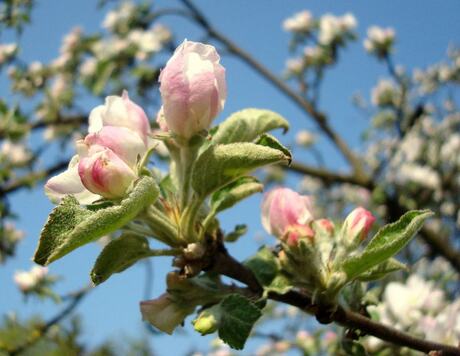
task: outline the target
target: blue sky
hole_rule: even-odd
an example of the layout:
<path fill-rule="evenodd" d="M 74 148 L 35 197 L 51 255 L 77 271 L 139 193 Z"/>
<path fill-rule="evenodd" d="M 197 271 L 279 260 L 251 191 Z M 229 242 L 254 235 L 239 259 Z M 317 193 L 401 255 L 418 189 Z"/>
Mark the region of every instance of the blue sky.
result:
<path fill-rule="evenodd" d="M 195 2 L 212 20 L 216 27 L 226 34 L 276 73 L 281 74 L 288 54 L 287 45 L 289 35 L 281 30 L 282 20 L 305 7 L 317 15 L 329 12 L 338 15 L 351 11 L 357 18 L 360 38 L 342 53 L 340 63 L 329 72 L 324 83 L 321 104 L 336 130 L 347 138 L 354 148 L 359 148 L 359 134 L 366 125 L 366 120 L 349 104 L 353 93 L 360 91 L 367 97 L 370 89 L 378 79 L 386 75 L 385 68 L 363 51 L 362 43 L 367 27 L 374 24 L 395 27 L 397 34 L 395 61 L 409 68 L 422 67 L 444 58 L 448 44 L 460 44 L 459 2 L 455 0 L 437 1 L 361 1 L 231 0 L 224 1 L 202 0 Z M 93 345 L 109 337 L 115 338 L 127 333 L 132 336 L 142 335 L 143 330 L 137 303 L 143 298 L 144 266 L 140 264 L 119 275 L 114 276 L 91 293 L 78 309 L 84 320 L 85 339 Z M 32 18 L 32 25 L 26 29 L 22 41 L 24 59 L 47 62 L 56 57 L 62 36 L 76 25 L 82 26 L 87 33 L 99 30 L 105 12 L 95 10 L 95 1 L 87 0 L 74 1 L 38 0 Z M 52 304 L 31 301 L 24 305 L 20 294 L 12 283 L 12 273 L 18 269 L 28 269 L 41 227 L 52 207 L 39 186 L 36 190 L 17 193 L 11 197 L 11 202 L 21 218 L 17 224 L 28 234 L 18 251 L 18 257 L 0 268 L 0 314 L 14 309 L 23 318 L 37 312 L 50 317 L 55 310 Z M 314 128 L 311 122 L 287 99 L 237 59 L 224 56 L 222 62 L 227 69 L 228 97 L 225 109 L 220 118 L 245 107 L 258 107 L 271 109 L 280 113 L 292 122 L 293 130 L 281 140 L 288 144 L 292 141 L 295 130 L 302 127 Z M 100 249 L 96 243 L 80 249 L 51 265 L 50 271 L 65 277 L 57 286 L 62 293 L 78 288 L 88 282 L 90 269 Z M 258 209 L 261 195 L 246 201 L 233 211 L 222 215 L 222 225 L 227 230 L 240 222 L 250 226 L 249 234 L 230 249 L 239 257 L 244 259 L 257 249 L 254 237 L 263 233 L 259 221 Z M 151 341 L 159 355 L 167 354 L 173 341 L 178 354 L 187 351 L 193 344 L 205 347 L 211 338 L 187 337 L 182 335 L 153 337 Z M 166 17 L 163 22 L 173 27 L 178 43 L 184 38 L 200 40 L 200 32 L 186 20 Z M 169 268 L 170 259 L 154 260 L 155 278 L 154 296 L 160 294 L 164 286 L 164 277 Z M 328 164 L 336 169 L 343 167 L 343 163 L 334 150 L 329 147 L 326 140 L 321 140 L 320 145 Z M 310 162 L 312 157 L 301 151 L 294 151 L 296 159 Z M 0 80 L 0 95 L 9 99 L 5 80 Z M 159 7 L 177 5 L 175 1 L 158 0 L 154 3 Z"/>

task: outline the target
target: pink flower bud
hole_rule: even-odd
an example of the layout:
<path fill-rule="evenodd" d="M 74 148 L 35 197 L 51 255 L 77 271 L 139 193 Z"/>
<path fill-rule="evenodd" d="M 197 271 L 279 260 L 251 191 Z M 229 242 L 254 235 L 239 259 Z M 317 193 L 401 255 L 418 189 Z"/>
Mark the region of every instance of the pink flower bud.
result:
<path fill-rule="evenodd" d="M 98 194 L 109 199 L 120 198 L 124 196 L 128 188 L 137 176 L 133 170 L 124 161 L 108 148 L 102 148 L 99 146 L 92 146 L 88 153 L 88 156 L 81 159 L 78 166 L 78 172 L 82 182 L 85 187 L 94 194 Z"/>
<path fill-rule="evenodd" d="M 326 235 L 327 236 L 332 236 L 334 232 L 334 224 L 328 219 L 323 218 L 314 221 L 313 226 L 315 230 L 320 232 Z"/>
<path fill-rule="evenodd" d="M 213 46 L 185 40 L 176 50 L 160 74 L 160 90 L 162 98 L 165 118 L 168 128 L 176 134 L 187 139 L 209 127 L 212 121 L 223 108 L 226 98 L 225 68 L 219 63 L 220 58 L 216 50 Z"/>
<path fill-rule="evenodd" d="M 297 246 L 298 243 L 300 239 L 307 239 L 313 242 L 314 237 L 315 233 L 312 228 L 308 225 L 304 225 L 294 224 L 296 225 L 291 225 L 287 228 L 285 233 L 283 239 L 289 246 Z"/>
<path fill-rule="evenodd" d="M 157 114 L 156 121 L 159 126 L 160 130 L 165 132 L 169 131 L 169 129 L 166 122 L 164 114 L 164 110 L 163 106 L 162 106 Z"/>
<path fill-rule="evenodd" d="M 346 218 L 342 228 L 342 236 L 347 240 L 352 241 L 357 239 L 362 242 L 367 236 L 376 218 L 367 210 L 361 207 L 358 207 L 351 212 Z"/>
<path fill-rule="evenodd" d="M 100 131 L 105 126 L 109 126 L 124 127 L 130 129 L 138 134 L 146 145 L 147 143 L 148 135 L 150 132 L 150 126 L 149 121 L 143 109 L 139 106 L 130 100 L 126 91 L 124 91 L 121 97 L 117 96 L 110 96 L 106 98 L 105 105 L 101 105 L 93 109 L 90 114 L 89 121 L 89 133 L 94 133 Z"/>
<path fill-rule="evenodd" d="M 91 133 L 85 137 L 84 142 L 87 146 L 100 146 L 108 148 L 112 151 L 127 164 L 131 167 L 134 168 L 139 158 L 143 156 L 147 149 L 147 148 L 140 136 L 130 129 L 124 127 L 108 126 L 104 126 L 101 130 L 95 133 Z"/>
<path fill-rule="evenodd" d="M 305 225 L 313 220 L 311 200 L 308 196 L 302 196 L 288 188 L 276 188 L 266 194 L 265 195 L 262 204 L 262 223 L 267 232 L 281 239 L 290 225 Z"/>

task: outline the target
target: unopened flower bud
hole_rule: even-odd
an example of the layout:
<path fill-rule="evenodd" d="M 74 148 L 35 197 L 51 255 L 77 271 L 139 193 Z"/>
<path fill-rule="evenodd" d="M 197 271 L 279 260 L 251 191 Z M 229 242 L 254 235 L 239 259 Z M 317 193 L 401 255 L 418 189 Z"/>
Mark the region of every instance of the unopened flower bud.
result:
<path fill-rule="evenodd" d="M 220 306 L 218 305 L 213 306 L 213 307 L 206 309 L 200 313 L 198 317 L 192 322 L 195 330 L 199 332 L 201 335 L 205 335 L 210 334 L 214 332 L 218 329 L 221 316 Z"/>
<path fill-rule="evenodd" d="M 334 233 L 334 226 L 333 222 L 328 219 L 322 218 L 324 219 L 319 219 L 314 221 L 313 224 L 313 229 L 321 234 L 328 236 L 332 236 Z"/>
<path fill-rule="evenodd" d="M 367 236 L 376 218 L 367 210 L 361 207 L 358 207 L 351 212 L 347 217 L 342 227 L 342 235 L 345 241 L 363 241 Z"/>
<path fill-rule="evenodd" d="M 126 194 L 127 190 L 131 184 L 137 177 L 134 171 L 120 158 L 111 150 L 107 148 L 102 148 L 102 150 L 93 153 L 81 159 L 78 166 L 78 172 L 84 186 L 91 192 L 102 196 L 109 199 L 121 198 Z"/>
<path fill-rule="evenodd" d="M 313 241 L 315 233 L 311 227 L 307 225 L 301 225 L 297 224 L 295 225 L 290 225 L 287 229 L 283 239 L 289 246 L 297 246 L 297 245 L 301 239 L 308 239 L 309 241 Z"/>
<path fill-rule="evenodd" d="M 261 213 L 262 223 L 267 232 L 279 238 L 283 238 L 288 228 L 293 225 L 306 225 L 313 220 L 311 199 L 307 196 L 302 196 L 288 188 L 276 188 L 266 194 L 265 195 L 262 204 Z"/>
<path fill-rule="evenodd" d="M 201 131 L 208 129 L 212 121 L 223 108 L 226 98 L 225 68 L 219 63 L 220 58 L 215 48 L 209 45 L 185 40 L 176 50 L 160 74 L 160 89 L 166 123 L 169 130 L 181 137 L 188 139 Z"/>

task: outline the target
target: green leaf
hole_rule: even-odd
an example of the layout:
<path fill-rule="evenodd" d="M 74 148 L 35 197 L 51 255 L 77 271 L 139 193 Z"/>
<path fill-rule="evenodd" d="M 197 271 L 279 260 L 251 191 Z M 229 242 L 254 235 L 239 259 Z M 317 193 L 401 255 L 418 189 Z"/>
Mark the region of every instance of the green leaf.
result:
<path fill-rule="evenodd" d="M 112 274 L 121 272 L 131 266 L 139 260 L 150 256 L 151 254 L 147 238 L 145 237 L 133 234 L 123 234 L 123 235 L 107 244 L 99 255 L 91 272 L 91 279 L 94 284 L 97 285 L 108 279 Z"/>
<path fill-rule="evenodd" d="M 193 188 L 201 197 L 205 197 L 211 193 L 255 169 L 270 164 L 283 162 L 288 163 L 290 159 L 283 151 L 260 145 L 253 143 L 233 143 L 222 145 L 212 145 L 200 155 L 196 162 L 193 170 L 191 183 Z"/>
<path fill-rule="evenodd" d="M 364 273 L 395 255 L 411 240 L 423 225 L 426 219 L 434 214 L 428 210 L 414 210 L 406 213 L 396 222 L 385 226 L 379 230 L 366 247 L 363 252 L 349 257 L 343 262 L 342 267 L 349 281 Z"/>
<path fill-rule="evenodd" d="M 248 299 L 241 295 L 237 294 L 231 294 L 222 300 L 220 304 L 220 320 L 218 333 L 219 337 L 231 347 L 239 350 L 243 349 L 245 343 L 255 322 L 259 319 L 262 314 L 261 310 L 253 303 Z"/>
<path fill-rule="evenodd" d="M 277 149 L 283 152 L 288 158 L 289 156 L 289 161 L 288 163 L 290 164 L 292 157 L 291 152 L 283 145 L 273 136 L 268 134 L 263 134 L 254 142 L 260 145 L 272 148 Z"/>
<path fill-rule="evenodd" d="M 239 224 L 235 226 L 234 230 L 229 233 L 225 235 L 224 240 L 227 242 L 235 242 L 242 236 L 247 233 L 247 226 L 244 224 Z"/>
<path fill-rule="evenodd" d="M 117 205 L 112 206 L 93 211 L 85 207 L 79 205 L 78 201 L 72 196 L 67 196 L 63 200 L 51 213 L 42 230 L 38 247 L 33 258 L 35 262 L 41 265 L 46 265 L 62 257 L 77 248 L 95 240 L 105 235 L 113 232 L 122 227 L 133 219 L 146 207 L 151 204 L 157 199 L 159 191 L 154 179 L 150 177 L 143 176 L 136 184 L 133 190 Z"/>
<path fill-rule="evenodd" d="M 386 276 L 387 274 L 401 270 L 407 269 L 406 265 L 393 258 L 390 258 L 371 269 L 365 272 L 358 276 L 358 280 L 363 281 L 372 281 L 380 279 Z"/>
<path fill-rule="evenodd" d="M 216 213 L 228 209 L 240 201 L 253 194 L 259 192 L 263 192 L 263 185 L 256 178 L 252 177 L 241 177 L 235 181 L 225 186 L 219 190 L 214 193 L 211 197 L 211 209 Z"/>
<path fill-rule="evenodd" d="M 277 128 L 283 128 L 286 132 L 289 127 L 288 121 L 276 113 L 268 110 L 250 108 L 239 111 L 233 114 L 222 123 L 218 128 L 212 139 L 214 143 L 224 144 L 236 142 L 251 142 L 261 134 Z"/>
<path fill-rule="evenodd" d="M 275 256 L 272 251 L 268 247 L 264 246 L 253 256 L 246 260 L 243 264 L 253 272 L 257 279 L 259 283 L 263 286 L 268 286 L 273 280 L 279 271 L 279 266 Z"/>

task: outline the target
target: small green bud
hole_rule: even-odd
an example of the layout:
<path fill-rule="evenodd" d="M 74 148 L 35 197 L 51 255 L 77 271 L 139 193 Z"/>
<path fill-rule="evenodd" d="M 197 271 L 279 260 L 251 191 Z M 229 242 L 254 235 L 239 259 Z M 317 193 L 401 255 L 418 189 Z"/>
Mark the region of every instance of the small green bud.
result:
<path fill-rule="evenodd" d="M 199 315 L 192 323 L 194 325 L 194 329 L 203 335 L 214 333 L 218 329 L 220 321 L 221 316 L 220 305 L 216 305 L 212 307 L 204 310 Z"/>

